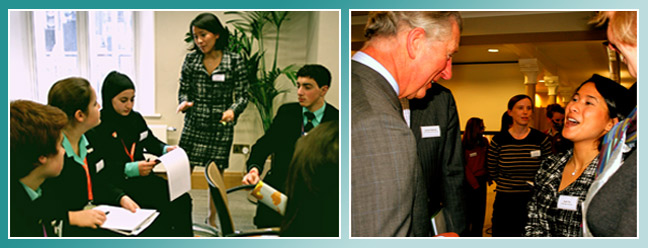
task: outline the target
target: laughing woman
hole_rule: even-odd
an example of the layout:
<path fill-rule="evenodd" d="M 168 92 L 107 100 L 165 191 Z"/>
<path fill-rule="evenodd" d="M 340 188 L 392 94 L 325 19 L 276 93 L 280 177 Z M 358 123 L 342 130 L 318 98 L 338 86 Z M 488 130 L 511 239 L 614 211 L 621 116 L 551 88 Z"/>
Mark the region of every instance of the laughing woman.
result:
<path fill-rule="evenodd" d="M 527 183 L 532 182 L 543 158 L 547 157 L 551 152 L 551 143 L 548 137 L 541 132 L 530 127 L 530 122 L 533 109 L 531 98 L 526 95 L 516 95 L 509 100 L 507 113 L 514 120 L 508 131 L 496 134 L 492 139 L 487 152 L 487 165 L 489 177 L 497 183 L 495 201 L 493 206 L 492 233 L 494 237 L 519 237 L 523 235 L 527 217 L 526 205 L 531 196 L 531 188 Z"/>
<path fill-rule="evenodd" d="M 543 162 L 536 176 L 533 196 L 528 205 L 528 222 L 525 228 L 526 236 L 572 237 L 581 235 L 582 212 L 580 206 L 595 176 L 595 172 L 598 166 L 599 145 L 602 137 L 619 121 L 623 119 L 630 111 L 629 93 L 627 89 L 612 80 L 595 74 L 577 88 L 574 95 L 566 108 L 565 124 L 562 133 L 564 137 L 574 143 L 573 149 L 563 154 L 553 155 Z"/>

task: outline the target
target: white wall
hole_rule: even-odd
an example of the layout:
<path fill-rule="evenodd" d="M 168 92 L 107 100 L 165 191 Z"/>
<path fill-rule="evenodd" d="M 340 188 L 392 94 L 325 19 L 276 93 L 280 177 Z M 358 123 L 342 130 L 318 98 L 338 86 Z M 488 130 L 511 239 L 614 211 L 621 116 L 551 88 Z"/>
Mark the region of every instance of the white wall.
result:
<path fill-rule="evenodd" d="M 175 113 L 177 102 L 178 81 L 184 57 L 188 51 L 189 45 L 184 42 L 185 35 L 189 30 L 189 24 L 196 16 L 205 11 L 155 11 L 155 66 L 156 86 L 156 112 L 160 114 L 159 118 L 147 117 L 148 124 L 164 124 L 177 128 L 177 131 L 168 133 L 168 144 L 177 144 L 183 125 L 183 115 Z M 296 64 L 300 67 L 306 63 L 319 63 L 329 68 L 333 75 L 333 88 L 327 95 L 327 101 L 339 108 L 339 12 L 291 12 L 288 20 L 282 25 L 281 30 L 278 65 L 282 68 L 290 64 Z M 263 128 L 256 109 L 251 102 L 241 115 L 235 128 L 234 144 L 242 144 L 253 145 L 256 140 L 263 135 Z M 275 112 L 282 103 L 297 101 L 296 88 L 285 78 L 281 78 L 276 87 L 289 92 L 275 98 Z M 244 171 L 246 158 L 240 154 L 231 154 L 229 171 Z M 274 37 L 268 37 L 265 43 L 267 53 L 266 57 L 272 58 L 273 54 L 270 50 L 274 49 Z M 222 12 L 212 12 L 224 23 L 228 20 L 237 17 L 233 15 L 226 15 Z M 265 32 L 269 34 L 275 32 L 267 25 Z M 266 61 L 268 67 L 272 66 L 272 60 Z"/>

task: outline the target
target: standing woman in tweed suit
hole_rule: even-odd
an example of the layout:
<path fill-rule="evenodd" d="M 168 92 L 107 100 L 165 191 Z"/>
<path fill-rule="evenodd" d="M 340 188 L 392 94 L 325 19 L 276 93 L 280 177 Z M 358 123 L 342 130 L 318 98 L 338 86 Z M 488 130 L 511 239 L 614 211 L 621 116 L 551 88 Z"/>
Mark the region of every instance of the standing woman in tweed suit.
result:
<path fill-rule="evenodd" d="M 248 82 L 246 78 L 245 66 L 240 55 L 224 50 L 227 46 L 229 35 L 216 16 L 210 13 L 201 13 L 190 23 L 190 30 L 194 43 L 190 52 L 186 56 L 182 67 L 178 97 L 179 105 L 176 111 L 185 113 L 184 126 L 179 144 L 188 154 L 191 167 L 203 166 L 210 161 L 214 161 L 218 166 L 221 173 L 229 166 L 229 158 L 233 137 L 233 129 L 237 119 L 244 110 L 248 102 Z M 210 198 L 209 201 L 208 224 L 215 225 L 215 208 Z"/>
<path fill-rule="evenodd" d="M 226 50 L 229 35 L 216 16 L 210 13 L 204 13 L 197 16 L 190 24 L 190 30 L 194 43 L 190 52 L 186 56 L 182 67 L 178 97 L 179 105 L 176 111 L 186 113 L 183 131 L 178 145 L 186 150 L 190 160 L 191 168 L 198 166 L 204 166 L 207 161 L 215 161 L 221 172 L 228 167 L 230 150 L 233 138 L 233 128 L 239 115 L 243 112 L 248 102 L 248 82 L 245 76 L 245 68 L 241 56 Z"/>

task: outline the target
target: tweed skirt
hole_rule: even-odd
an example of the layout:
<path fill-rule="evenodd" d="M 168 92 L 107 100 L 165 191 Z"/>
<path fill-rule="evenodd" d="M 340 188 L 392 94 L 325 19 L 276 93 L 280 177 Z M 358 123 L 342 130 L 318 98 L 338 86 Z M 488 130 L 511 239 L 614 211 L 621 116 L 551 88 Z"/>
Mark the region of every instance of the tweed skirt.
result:
<path fill-rule="evenodd" d="M 205 166 L 208 162 L 213 161 L 218 165 L 219 169 L 223 170 L 229 167 L 229 157 L 233 139 L 233 123 L 226 123 L 228 124 L 209 125 L 209 127 L 194 127 L 186 124 L 183 129 L 179 143 L 179 146 L 185 150 L 189 158 L 191 167 L 200 166 Z"/>

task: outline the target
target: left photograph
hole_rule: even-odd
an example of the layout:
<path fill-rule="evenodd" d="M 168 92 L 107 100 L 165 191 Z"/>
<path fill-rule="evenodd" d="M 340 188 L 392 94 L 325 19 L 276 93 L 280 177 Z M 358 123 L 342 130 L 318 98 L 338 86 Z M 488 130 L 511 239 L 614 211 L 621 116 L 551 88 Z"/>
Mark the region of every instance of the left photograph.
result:
<path fill-rule="evenodd" d="M 9 158 L 9 237 L 340 237 L 339 125 L 340 89 L 340 11 L 240 11 L 236 10 L 172 11 L 86 10 L 9 10 Z"/>

